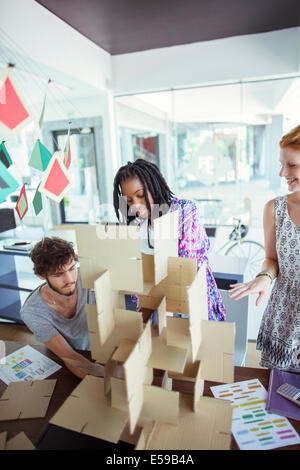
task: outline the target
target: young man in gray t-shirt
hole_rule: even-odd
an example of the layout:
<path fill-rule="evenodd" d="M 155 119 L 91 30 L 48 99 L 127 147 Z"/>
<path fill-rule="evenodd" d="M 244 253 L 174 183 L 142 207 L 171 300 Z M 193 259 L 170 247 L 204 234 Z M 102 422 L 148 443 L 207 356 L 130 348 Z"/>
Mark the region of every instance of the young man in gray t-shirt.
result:
<path fill-rule="evenodd" d="M 93 375 L 105 375 L 103 366 L 92 363 L 74 350 L 77 349 L 89 349 L 89 339 L 86 316 L 85 305 L 87 301 L 87 290 L 82 288 L 77 266 L 77 257 L 71 243 L 57 237 L 47 237 L 35 245 L 30 255 L 34 265 L 34 271 L 36 275 L 46 282 L 33 291 L 26 300 L 20 312 L 24 322 L 34 334 L 37 340 L 44 343 L 47 347 L 64 361 L 66 366 L 79 378 L 83 378 L 87 372 Z"/>

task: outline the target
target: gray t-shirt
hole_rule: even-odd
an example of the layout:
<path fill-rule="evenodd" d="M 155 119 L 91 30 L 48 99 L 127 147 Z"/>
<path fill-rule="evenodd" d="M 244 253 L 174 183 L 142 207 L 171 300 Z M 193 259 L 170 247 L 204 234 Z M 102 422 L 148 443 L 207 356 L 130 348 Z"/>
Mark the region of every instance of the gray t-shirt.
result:
<path fill-rule="evenodd" d="M 37 341 L 45 343 L 50 340 L 59 333 L 63 336 L 70 345 L 75 349 L 85 350 L 86 349 L 90 350 L 88 330 L 85 306 L 87 302 L 87 289 L 83 289 L 81 285 L 80 273 L 78 273 L 77 287 L 78 291 L 78 297 L 76 311 L 75 315 L 71 319 L 64 318 L 52 309 L 43 299 L 40 293 L 40 289 L 44 284 L 35 289 L 28 297 L 25 302 L 20 311 L 21 317 L 24 322 L 33 333 Z"/>

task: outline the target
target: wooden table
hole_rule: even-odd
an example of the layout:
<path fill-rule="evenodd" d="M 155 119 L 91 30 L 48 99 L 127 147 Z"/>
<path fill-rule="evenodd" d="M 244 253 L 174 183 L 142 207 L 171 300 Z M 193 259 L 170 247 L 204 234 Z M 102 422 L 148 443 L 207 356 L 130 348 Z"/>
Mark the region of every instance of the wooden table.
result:
<path fill-rule="evenodd" d="M 33 443 L 36 440 L 45 426 L 70 394 L 75 388 L 79 384 L 80 380 L 71 373 L 63 364 L 61 360 L 44 346 L 36 345 L 31 346 L 63 367 L 49 378 L 57 378 L 56 386 L 48 408 L 46 416 L 42 418 L 6 421 L 0 421 L 0 433 L 7 430 L 7 440 L 23 431 Z M 236 382 L 257 378 L 267 390 L 268 388 L 270 370 L 265 369 L 260 369 L 244 367 L 235 367 L 235 372 L 234 376 Z M 173 389 L 185 393 L 192 393 L 193 383 L 173 380 Z M 6 342 L 6 356 L 25 346 L 24 344 L 13 342 Z M 210 388 L 217 383 L 205 381 L 204 396 L 213 396 Z M 300 421 L 295 420 L 289 420 L 297 432 L 300 434 Z M 284 447 L 279 449 L 290 450 L 300 450 L 300 445 Z M 7 386 L 0 379 L 0 395 L 1 397 Z M 231 449 L 239 449 L 233 437 L 232 436 Z M 90 353 L 86 351 L 81 353 L 90 359 Z"/>

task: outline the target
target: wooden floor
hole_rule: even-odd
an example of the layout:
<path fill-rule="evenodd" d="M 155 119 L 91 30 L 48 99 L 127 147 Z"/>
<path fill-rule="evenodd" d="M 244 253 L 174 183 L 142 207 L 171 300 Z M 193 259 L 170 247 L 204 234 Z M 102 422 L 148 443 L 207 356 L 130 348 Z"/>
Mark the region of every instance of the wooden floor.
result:
<path fill-rule="evenodd" d="M 19 324 L 0 323 L 0 340 L 7 341 L 13 341 L 28 344 L 42 344 L 36 341 L 34 336 L 26 326 L 18 325 Z M 260 352 L 256 350 L 256 343 L 251 341 L 252 342 L 248 342 L 248 347 L 247 354 L 245 362 L 245 366 L 251 367 L 262 368 L 259 364 L 260 358 Z"/>

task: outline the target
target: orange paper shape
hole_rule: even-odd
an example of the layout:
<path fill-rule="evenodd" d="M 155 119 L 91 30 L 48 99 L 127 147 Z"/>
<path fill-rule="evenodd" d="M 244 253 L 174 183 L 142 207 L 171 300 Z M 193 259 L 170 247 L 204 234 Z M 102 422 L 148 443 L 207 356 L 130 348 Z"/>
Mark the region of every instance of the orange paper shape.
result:
<path fill-rule="evenodd" d="M 45 195 L 56 202 L 60 202 L 63 198 L 69 188 L 71 181 L 67 170 L 63 162 L 63 152 L 57 150 L 52 157 L 45 172 L 38 190 Z"/>
<path fill-rule="evenodd" d="M 12 70 L 9 66 L 4 73 L 0 80 L 0 130 L 10 136 L 16 133 L 31 121 L 34 117 L 20 91 L 12 73 Z"/>
<path fill-rule="evenodd" d="M 22 188 L 18 199 L 15 208 L 17 212 L 20 219 L 21 220 L 22 220 L 28 210 L 28 203 L 25 188 L 25 183 Z"/>

